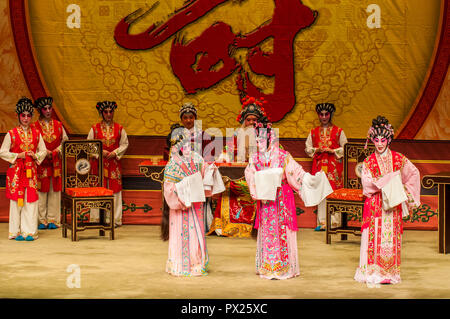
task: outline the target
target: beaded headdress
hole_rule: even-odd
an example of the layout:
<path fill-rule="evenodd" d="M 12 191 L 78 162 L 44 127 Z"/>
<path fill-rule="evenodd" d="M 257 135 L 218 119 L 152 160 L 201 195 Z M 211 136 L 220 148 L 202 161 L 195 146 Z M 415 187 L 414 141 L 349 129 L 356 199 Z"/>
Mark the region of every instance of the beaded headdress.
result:
<path fill-rule="evenodd" d="M 115 101 L 103 101 L 101 102 L 97 102 L 96 107 L 99 112 L 100 113 L 104 112 L 102 111 L 109 108 L 112 110 L 115 110 L 117 107 L 117 105 Z"/>
<path fill-rule="evenodd" d="M 190 113 L 194 114 L 194 117 L 197 118 L 197 110 L 194 105 L 194 104 L 190 102 L 185 102 L 181 107 L 179 112 L 180 114 L 180 120 L 185 113 Z"/>
<path fill-rule="evenodd" d="M 16 113 L 19 114 L 23 113 L 24 112 L 28 112 L 31 114 L 33 114 L 34 108 L 32 100 L 28 98 L 24 97 L 22 97 L 16 104 Z"/>
<path fill-rule="evenodd" d="M 48 105 L 52 106 L 53 100 L 53 98 L 51 97 L 41 97 L 37 99 L 36 99 L 34 103 L 34 107 L 40 111 L 44 106 Z"/>
<path fill-rule="evenodd" d="M 329 103 L 321 103 L 316 105 L 316 112 L 319 113 L 323 111 L 324 110 L 330 113 L 330 114 L 334 113 L 336 109 L 334 105 L 335 104 Z"/>
<path fill-rule="evenodd" d="M 387 139 L 388 145 L 388 147 L 391 143 L 393 139 L 394 135 L 394 130 L 392 126 L 384 116 L 378 116 L 376 118 L 372 120 L 372 125 L 369 129 L 367 135 L 366 144 L 365 148 L 367 148 L 367 144 L 369 139 L 372 140 L 377 136 L 381 136 Z"/>

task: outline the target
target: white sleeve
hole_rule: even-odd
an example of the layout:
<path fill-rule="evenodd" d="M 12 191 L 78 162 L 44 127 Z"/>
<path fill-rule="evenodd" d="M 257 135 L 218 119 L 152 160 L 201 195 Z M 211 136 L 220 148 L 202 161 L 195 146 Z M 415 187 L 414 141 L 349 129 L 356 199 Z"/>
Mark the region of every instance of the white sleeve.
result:
<path fill-rule="evenodd" d="M 336 158 L 342 158 L 344 155 L 344 146 L 347 142 L 347 139 L 345 134 L 343 130 L 342 130 L 340 135 L 339 142 L 340 147 L 334 150 Z"/>
<path fill-rule="evenodd" d="M 39 134 L 39 140 L 38 144 L 37 151 L 35 154 L 36 158 L 36 162 L 39 166 L 39 163 L 40 165 L 47 155 L 47 149 L 44 141 L 41 134 Z"/>
<path fill-rule="evenodd" d="M 119 142 L 119 147 L 112 152 L 115 152 L 116 154 L 118 159 L 120 160 L 125 153 L 129 145 L 129 140 L 128 142 L 127 134 L 124 128 L 122 128 L 120 141 Z"/>
<path fill-rule="evenodd" d="M 68 138 L 68 137 L 64 128 L 63 126 L 62 129 L 62 137 L 61 144 L 58 146 L 56 150 L 61 153 L 62 147 L 63 142 L 69 139 Z"/>
<path fill-rule="evenodd" d="M 306 154 L 312 158 L 312 156 L 313 158 L 316 151 L 316 148 L 313 147 L 312 138 L 311 139 L 311 134 L 310 132 L 305 143 L 306 148 L 305 149 Z"/>
<path fill-rule="evenodd" d="M 87 139 L 87 140 L 91 140 L 94 139 L 94 133 L 92 128 L 91 128 L 88 134 Z"/>
<path fill-rule="evenodd" d="M 316 206 L 317 205 L 330 194 L 333 192 L 330 184 L 324 172 L 319 170 L 314 176 L 309 173 L 305 173 L 303 177 L 302 186 L 300 191 L 300 195 L 305 204 L 306 207 Z"/>
<path fill-rule="evenodd" d="M 0 149 L 0 158 L 12 164 L 14 164 L 17 158 L 18 154 L 19 153 L 16 153 L 10 152 L 11 144 L 11 138 L 9 132 L 5 135 L 5 136 Z"/>

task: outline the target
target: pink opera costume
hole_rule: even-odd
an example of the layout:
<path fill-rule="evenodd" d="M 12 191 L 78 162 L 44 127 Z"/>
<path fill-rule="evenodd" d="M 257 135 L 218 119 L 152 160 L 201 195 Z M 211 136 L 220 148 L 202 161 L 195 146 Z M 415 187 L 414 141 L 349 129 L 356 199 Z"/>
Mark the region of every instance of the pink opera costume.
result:
<path fill-rule="evenodd" d="M 38 184 L 37 167 L 44 159 L 47 154 L 44 140 L 38 130 L 30 127 L 33 111 L 33 102 L 29 99 L 24 97 L 19 100 L 16 105 L 16 112 L 19 118 L 19 126 L 9 131 L 5 136 L 0 149 L 0 158 L 10 163 L 6 176 L 6 196 L 10 201 L 9 224 L 9 239 L 14 239 L 17 241 L 32 241 L 38 238 Z"/>
<path fill-rule="evenodd" d="M 260 277 L 268 279 L 287 279 L 300 275 L 297 247 L 297 221 L 293 190 L 298 192 L 307 207 L 318 205 L 323 200 L 333 191 L 324 171 L 319 172 L 314 176 L 304 171 L 288 152 L 279 148 L 275 132 L 271 127 L 270 123 L 264 124 L 258 123 L 256 129 L 258 151 L 253 154 L 245 171 L 245 176 L 253 199 L 257 200 L 255 227 L 258 231 L 257 240 L 256 263 L 256 272 Z"/>
<path fill-rule="evenodd" d="M 420 205 L 420 174 L 417 168 L 402 154 L 390 150 L 389 146 L 394 136 L 394 131 L 386 118 L 379 116 L 371 122 L 373 123 L 367 135 L 375 145 L 376 151 L 365 159 L 361 174 L 363 193 L 366 197 L 363 214 L 362 231 L 360 255 L 360 262 L 353 279 L 368 285 L 375 284 L 395 284 L 401 282 L 400 272 L 401 256 L 401 243 L 403 230 L 402 217 L 409 216 L 409 211 Z"/>
<path fill-rule="evenodd" d="M 183 126 L 173 125 L 170 137 L 170 158 L 165 168 L 163 189 L 165 204 L 162 225 L 162 240 L 169 240 L 168 257 L 166 264 L 166 272 L 175 276 L 199 276 L 207 274 L 207 268 L 209 259 L 205 240 L 204 203 L 207 197 L 224 190 L 224 186 L 220 174 L 215 165 L 209 166 L 197 152 L 191 150 L 191 146 L 189 142 L 189 132 Z M 207 183 L 205 178 L 214 176 L 214 182 Z M 216 186 L 221 183 L 220 187 Z"/>

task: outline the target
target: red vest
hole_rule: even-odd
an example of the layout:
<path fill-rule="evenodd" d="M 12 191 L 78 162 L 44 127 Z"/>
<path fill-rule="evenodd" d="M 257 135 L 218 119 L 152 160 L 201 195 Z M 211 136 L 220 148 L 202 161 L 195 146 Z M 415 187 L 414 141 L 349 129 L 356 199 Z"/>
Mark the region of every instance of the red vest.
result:
<path fill-rule="evenodd" d="M 312 170 L 311 174 L 313 175 L 322 169 L 326 174 L 331 186 L 335 190 L 343 187 L 343 158 L 337 159 L 335 154 L 326 152 L 318 153 L 316 152 L 313 157 Z M 341 147 L 339 142 L 342 129 L 334 125 L 332 127 L 324 132 L 320 126 L 311 130 L 311 135 L 314 149 L 320 147 L 324 148 L 327 147 L 331 149 L 335 149 Z"/>
<path fill-rule="evenodd" d="M 39 131 L 45 143 L 47 150 L 52 151 L 52 156 L 50 159 L 46 157 L 41 164 L 37 166 L 38 182 L 38 188 L 40 192 L 49 192 L 50 186 L 50 181 L 52 178 L 53 191 L 57 192 L 61 190 L 61 171 L 62 165 L 60 155 L 56 150 L 61 144 L 63 135 L 63 127 L 61 122 L 52 119 L 49 124 L 49 128 L 48 129 L 38 121 L 32 124 L 32 127 Z"/>
<path fill-rule="evenodd" d="M 27 155 L 25 159 L 19 159 L 7 169 L 6 180 L 6 197 L 11 200 L 18 201 L 18 206 L 23 206 L 25 190 L 27 191 L 27 202 L 31 203 L 38 200 L 37 185 L 37 170 L 35 161 Z M 11 143 L 10 152 L 15 153 L 21 153 L 25 151 L 31 151 L 36 152 L 39 141 L 39 133 L 36 129 L 30 128 L 29 132 L 31 133 L 27 140 L 24 133 L 25 133 L 21 127 L 12 129 L 8 132 L 11 138 Z"/>
<path fill-rule="evenodd" d="M 115 122 L 112 127 L 112 131 L 108 132 L 106 125 L 102 122 L 96 124 L 92 127 L 94 134 L 94 139 L 102 140 L 103 145 L 103 149 L 110 152 L 118 148 L 120 141 L 121 137 L 121 133 L 123 126 Z M 115 158 L 111 159 L 107 159 L 103 156 L 104 170 L 104 186 L 112 190 L 116 193 L 122 190 L 122 170 L 120 162 Z"/>

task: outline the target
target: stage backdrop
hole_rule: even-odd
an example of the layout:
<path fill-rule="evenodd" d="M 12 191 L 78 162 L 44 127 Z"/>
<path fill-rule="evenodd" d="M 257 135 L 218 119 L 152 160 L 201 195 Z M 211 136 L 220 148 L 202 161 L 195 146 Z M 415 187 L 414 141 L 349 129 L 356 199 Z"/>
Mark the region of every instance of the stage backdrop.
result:
<path fill-rule="evenodd" d="M 15 103 L 22 96 L 37 98 L 44 95 L 53 95 L 57 116 L 64 124 L 71 138 L 84 138 L 92 124 L 100 120 L 94 106 L 97 101 L 109 99 L 117 102 L 116 118 L 127 130 L 132 144 L 124 160 L 124 223 L 159 223 L 161 192 L 138 172 L 138 163 L 152 155 L 161 155 L 170 124 L 179 121 L 178 110 L 182 102 L 191 101 L 197 106 L 203 129 L 216 128 L 237 127 L 236 117 L 240 109 L 240 96 L 249 95 L 264 98 L 266 111 L 296 159 L 308 170 L 311 162 L 303 152 L 305 139 L 310 129 L 318 124 L 314 106 L 321 102 L 332 102 L 338 107 L 332 121 L 343 128 L 350 140 L 365 138 L 371 119 L 380 114 L 385 115 L 395 127 L 397 139 L 412 143 L 403 150 L 420 169 L 422 175 L 448 169 L 450 156 L 442 151 L 447 144 L 428 144 L 426 140 L 450 140 L 448 73 L 450 16 L 448 1 L 440 0 L 195 0 L 136 1 L 126 0 L 50 0 L 44 1 L 0 0 L 0 132 L 4 133 L 16 125 Z M 436 190 L 424 193 L 422 212 L 427 216 L 422 224 L 428 229 L 436 229 Z M 315 219 L 313 213 L 299 208 L 301 226 L 312 227 Z M 7 200 L 0 193 L 0 221 L 7 219 Z M 7 165 L 3 161 L 0 165 L 0 192 L 4 192 L 4 176 Z"/>
<path fill-rule="evenodd" d="M 222 0 L 171 0 L 150 2 L 119 0 L 89 1 L 85 0 L 13 1 L 1 0 L 1 62 L 0 97 L 1 127 L 3 132 L 17 123 L 12 111 L 16 100 L 22 96 L 52 94 L 59 115 L 70 133 L 86 134 L 92 123 L 99 119 L 94 106 L 98 100 L 111 99 L 118 103 L 117 116 L 131 135 L 163 135 L 169 132 L 169 123 L 178 121 L 178 108 L 184 101 L 191 101 L 197 105 L 204 127 L 235 127 L 240 106 L 239 93 L 265 97 L 267 111 L 283 137 L 304 137 L 317 122 L 314 105 L 326 101 L 336 103 L 335 123 L 344 128 L 348 137 L 365 138 L 370 120 L 380 114 L 386 115 L 403 138 L 414 138 L 420 132 L 419 138 L 448 139 L 448 96 L 443 94 L 441 103 L 435 103 L 443 84 L 448 67 L 448 1 L 394 0 L 367 1 L 355 0 L 244 0 L 240 1 Z"/>

